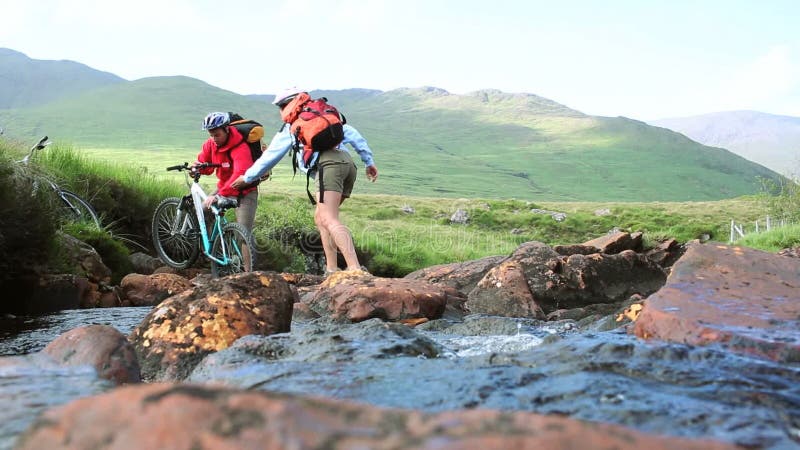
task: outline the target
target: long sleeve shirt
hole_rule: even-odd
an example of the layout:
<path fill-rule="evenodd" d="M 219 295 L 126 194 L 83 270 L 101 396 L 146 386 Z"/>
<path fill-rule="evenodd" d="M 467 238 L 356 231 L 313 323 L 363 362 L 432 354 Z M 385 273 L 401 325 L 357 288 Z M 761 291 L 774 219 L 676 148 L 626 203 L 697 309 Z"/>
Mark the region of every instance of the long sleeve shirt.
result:
<path fill-rule="evenodd" d="M 244 181 L 248 184 L 257 180 L 278 164 L 281 159 L 290 151 L 294 143 L 294 138 L 291 133 L 289 125 L 284 125 L 280 131 L 273 137 L 268 147 L 263 153 L 244 174 Z M 345 124 L 343 128 L 344 136 L 342 143 L 334 150 L 339 151 L 348 151 L 345 145 L 349 145 L 356 151 L 366 167 L 374 165 L 373 154 L 365 138 L 352 126 Z M 313 167 L 319 154 L 314 154 L 308 167 L 304 164 L 302 158 L 302 150 L 296 154 L 298 166 L 304 173 L 309 173 L 309 166 Z M 308 175 L 315 177 L 314 171 Z"/>
<path fill-rule="evenodd" d="M 230 135 L 225 145 L 219 148 L 211 137 L 205 141 L 200 152 L 197 157 L 197 162 L 206 163 L 222 164 L 217 168 L 205 168 L 199 172 L 209 175 L 215 171 L 218 179 L 217 188 L 217 193 L 223 196 L 234 197 L 246 194 L 257 188 L 252 187 L 239 191 L 230 185 L 251 166 L 253 162 L 250 149 L 238 131 L 233 127 L 228 127 Z"/>

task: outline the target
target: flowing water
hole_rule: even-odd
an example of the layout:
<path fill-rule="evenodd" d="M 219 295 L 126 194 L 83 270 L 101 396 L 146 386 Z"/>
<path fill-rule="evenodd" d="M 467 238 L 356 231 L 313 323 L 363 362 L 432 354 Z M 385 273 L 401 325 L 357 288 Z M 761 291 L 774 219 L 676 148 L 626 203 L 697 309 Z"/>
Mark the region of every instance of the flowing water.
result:
<path fill-rule="evenodd" d="M 800 448 L 800 364 L 784 364 L 733 354 L 720 347 L 701 347 L 655 342 L 644 342 L 620 330 L 603 331 L 580 330 L 571 320 L 552 323 L 506 318 L 470 316 L 461 322 L 433 321 L 414 328 L 373 320 L 357 324 L 341 325 L 322 320 L 292 323 L 292 332 L 269 336 L 248 336 L 238 340 L 231 348 L 208 356 L 188 378 L 194 382 L 217 382 L 241 388 L 328 396 L 365 402 L 380 406 L 408 408 L 432 412 L 468 408 L 486 408 L 566 415 L 579 419 L 620 424 L 647 432 L 690 437 L 709 437 L 753 448 Z M 28 355 L 0 358 L 0 399 L 5 407 L 0 409 L 0 447 L 5 448 L 46 408 L 113 388 L 95 377 L 91 370 L 59 368 L 34 353 L 62 333 L 78 326 L 94 323 L 111 325 L 127 335 L 152 308 L 147 307 L 65 311 L 44 317 L 5 319 L 0 336 L 0 355 Z"/>

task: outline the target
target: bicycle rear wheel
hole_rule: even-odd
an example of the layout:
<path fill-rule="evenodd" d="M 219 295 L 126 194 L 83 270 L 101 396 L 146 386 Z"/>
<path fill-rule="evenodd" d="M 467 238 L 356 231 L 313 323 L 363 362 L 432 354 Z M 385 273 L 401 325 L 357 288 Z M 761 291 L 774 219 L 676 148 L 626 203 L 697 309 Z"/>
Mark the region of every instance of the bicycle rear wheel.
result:
<path fill-rule="evenodd" d="M 173 268 L 184 269 L 193 265 L 199 256 L 199 237 L 200 229 L 192 209 L 181 209 L 182 198 L 172 197 L 163 200 L 156 208 L 152 219 L 152 235 L 154 247 L 161 261 Z"/>
<path fill-rule="evenodd" d="M 59 192 L 59 196 L 64 204 L 63 209 L 63 215 L 68 221 L 79 222 L 89 222 L 94 223 L 99 229 L 101 225 L 98 215 L 92 206 L 85 200 L 76 194 L 68 190 L 60 189 Z"/>
<path fill-rule="evenodd" d="M 212 273 L 217 276 L 224 276 L 236 273 L 251 271 L 254 265 L 255 257 L 255 249 L 254 240 L 251 233 L 242 225 L 238 223 L 232 222 L 223 226 L 221 235 L 217 236 L 214 241 L 212 247 L 212 254 L 215 258 L 225 261 L 227 258 L 228 264 L 223 265 L 212 260 Z M 225 250 L 223 253 L 223 242 Z"/>

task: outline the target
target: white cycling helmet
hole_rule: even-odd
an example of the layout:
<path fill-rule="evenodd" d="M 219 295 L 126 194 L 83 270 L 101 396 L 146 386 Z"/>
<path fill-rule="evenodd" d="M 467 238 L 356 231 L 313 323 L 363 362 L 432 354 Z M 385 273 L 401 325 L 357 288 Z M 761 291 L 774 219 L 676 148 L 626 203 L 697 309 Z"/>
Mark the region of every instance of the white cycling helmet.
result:
<path fill-rule="evenodd" d="M 293 98 L 299 94 L 305 91 L 293 86 L 282 91 L 278 93 L 272 103 L 273 104 L 278 106 L 282 106 L 286 104 Z"/>
<path fill-rule="evenodd" d="M 210 130 L 228 125 L 230 122 L 230 117 L 229 113 L 225 112 L 213 112 L 208 114 L 205 118 L 203 122 L 202 130 Z"/>

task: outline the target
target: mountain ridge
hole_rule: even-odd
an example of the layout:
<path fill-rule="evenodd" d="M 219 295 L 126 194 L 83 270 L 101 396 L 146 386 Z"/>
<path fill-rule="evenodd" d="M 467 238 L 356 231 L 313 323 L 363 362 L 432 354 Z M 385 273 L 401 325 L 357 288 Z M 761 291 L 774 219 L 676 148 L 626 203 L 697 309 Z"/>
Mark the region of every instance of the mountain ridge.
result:
<path fill-rule="evenodd" d="M 502 198 L 527 198 L 543 200 L 630 201 L 711 200 L 751 194 L 758 190 L 757 177 L 776 178 L 777 174 L 724 150 L 702 146 L 680 134 L 628 118 L 590 116 L 549 99 L 526 93 L 506 93 L 492 88 L 464 94 L 452 94 L 441 88 L 427 86 L 386 91 L 358 89 L 312 91 L 313 96 L 327 96 L 368 139 L 382 174 L 380 183 L 358 182 L 361 193 L 404 193 L 409 195 Z M 122 155 L 121 150 L 130 149 L 137 163 L 173 155 L 182 160 L 195 151 L 206 137 L 199 125 L 204 115 L 213 110 L 235 111 L 264 123 L 268 138 L 281 124 L 270 94 L 239 95 L 187 76 L 164 76 L 102 84 L 71 95 L 56 94 L 45 104 L 0 110 L 0 126 L 7 124 L 7 132 L 31 138 L 44 133 L 89 149 L 103 149 L 102 156 Z M 275 178 L 280 181 L 283 168 L 279 168 Z"/>
<path fill-rule="evenodd" d="M 795 176 L 800 168 L 800 117 L 767 113 L 749 110 L 739 110 L 735 111 L 722 111 L 692 116 L 660 119 L 649 122 L 654 125 L 670 129 L 683 134 L 696 141 L 706 145 L 725 148 L 784 175 L 794 172 Z"/>

